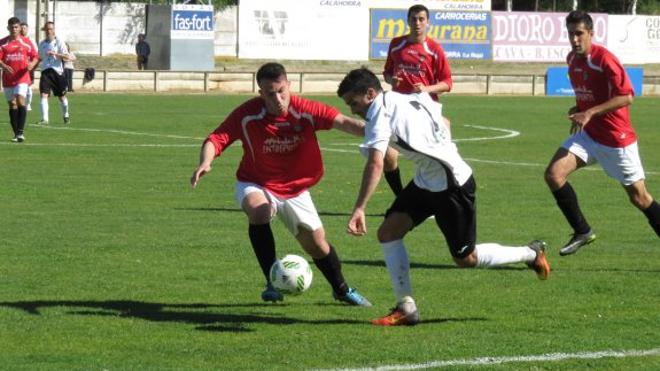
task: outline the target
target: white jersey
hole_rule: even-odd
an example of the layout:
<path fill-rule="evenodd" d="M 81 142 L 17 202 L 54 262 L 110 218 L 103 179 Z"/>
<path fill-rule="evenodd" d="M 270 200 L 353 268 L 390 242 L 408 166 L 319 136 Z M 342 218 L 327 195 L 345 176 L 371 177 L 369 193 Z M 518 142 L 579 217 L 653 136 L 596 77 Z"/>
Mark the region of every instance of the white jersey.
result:
<path fill-rule="evenodd" d="M 58 54 L 68 54 L 68 50 L 63 40 L 56 38 L 51 41 L 51 40 L 46 39 L 40 42 L 39 47 L 39 55 L 42 65 L 40 70 L 45 71 L 48 69 L 52 69 L 59 74 L 63 74 L 63 63 L 62 59 L 58 58 L 49 54 L 50 51 L 53 51 Z"/>
<path fill-rule="evenodd" d="M 418 187 L 434 192 L 443 191 L 450 187 L 463 185 L 472 175 L 472 170 L 459 154 L 456 146 L 451 140 L 451 135 L 442 118 L 442 105 L 434 101 L 427 93 L 411 94 L 402 94 L 395 92 L 381 92 L 370 106 L 366 115 L 365 139 L 361 149 L 364 153 L 368 148 L 373 148 L 385 154 L 388 145 L 394 146 L 404 156 L 416 164 L 416 173 L 413 180 Z"/>

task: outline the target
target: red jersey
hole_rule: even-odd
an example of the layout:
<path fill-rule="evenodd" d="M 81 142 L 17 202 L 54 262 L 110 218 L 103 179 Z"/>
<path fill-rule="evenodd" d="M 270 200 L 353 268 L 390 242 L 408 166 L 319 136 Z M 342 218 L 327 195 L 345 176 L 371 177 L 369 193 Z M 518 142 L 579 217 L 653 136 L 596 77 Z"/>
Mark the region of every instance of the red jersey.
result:
<path fill-rule="evenodd" d="M 384 74 L 396 77 L 400 80 L 394 90 L 394 91 L 406 94 L 414 92 L 414 84 L 421 83 L 426 86 L 433 85 L 441 82 L 445 82 L 451 91 L 452 84 L 451 71 L 447 59 L 443 50 L 439 44 L 428 37 L 423 43 L 410 43 L 407 39 L 407 34 L 391 40 L 388 51 L 388 56 L 384 68 Z M 437 94 L 431 94 L 434 100 L 438 100 Z"/>
<path fill-rule="evenodd" d="M 4 87 L 13 87 L 22 83 L 30 84 L 30 79 L 28 65 L 29 61 L 38 57 L 37 51 L 31 46 L 31 42 L 26 38 L 20 37 L 14 40 L 7 38 L 0 40 L 0 59 L 14 70 L 14 74 L 10 74 L 4 71 L 2 77 Z"/>
<path fill-rule="evenodd" d="M 323 166 L 321 154 L 316 135 L 316 130 L 327 130 L 332 128 L 334 120 L 339 113 L 335 108 L 297 96 L 292 95 L 287 113 L 279 116 L 268 114 L 262 98 L 256 97 L 246 102 L 234 110 L 216 130 L 208 136 L 207 141 L 211 141 L 215 146 L 217 157 L 234 141 L 241 140 L 243 149 L 243 156 L 236 174 L 239 181 L 255 183 L 267 189 L 279 197 L 288 198 L 294 197 L 316 184 L 323 176 Z"/>
<path fill-rule="evenodd" d="M 569 77 L 575 93 L 577 108 L 582 112 L 590 108 L 603 103 L 617 96 L 634 95 L 632 85 L 623 67 L 617 58 L 604 47 L 592 44 L 590 52 L 585 58 L 570 52 L 567 57 L 567 61 L 569 69 Z M 611 147 L 624 147 L 636 141 L 637 137 L 631 124 L 628 105 L 600 116 L 592 117 L 584 129 L 596 142 Z"/>

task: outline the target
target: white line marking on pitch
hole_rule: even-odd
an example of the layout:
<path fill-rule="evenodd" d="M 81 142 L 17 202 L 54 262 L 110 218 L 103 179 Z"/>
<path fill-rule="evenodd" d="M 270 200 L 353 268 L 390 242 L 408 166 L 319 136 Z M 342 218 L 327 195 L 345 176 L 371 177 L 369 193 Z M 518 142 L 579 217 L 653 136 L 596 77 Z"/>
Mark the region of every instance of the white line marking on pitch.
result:
<path fill-rule="evenodd" d="M 535 362 L 552 362 L 575 359 L 624 358 L 654 356 L 660 355 L 660 348 L 648 349 L 650 350 L 604 351 L 570 353 L 552 353 L 539 355 L 523 356 L 484 357 L 469 359 L 460 359 L 441 361 L 432 361 L 415 364 L 391 365 L 372 367 L 357 368 L 327 369 L 335 371 L 368 371 L 410 370 L 462 366 L 484 366 L 508 363 Z"/>
<path fill-rule="evenodd" d="M 121 130 L 115 129 L 93 128 L 84 128 L 65 126 L 67 127 L 60 127 L 39 125 L 35 125 L 31 124 L 33 126 L 45 129 L 56 130 L 76 131 L 93 132 L 101 132 L 119 134 L 125 135 L 144 136 L 178 139 L 203 140 L 206 138 L 200 138 L 184 136 L 174 135 L 161 134 L 138 132 Z"/>
<path fill-rule="evenodd" d="M 68 146 L 91 147 L 129 147 L 158 148 L 199 147 L 199 144 L 101 144 L 67 143 L 36 143 L 28 141 L 19 145 L 26 146 Z M 113 129 L 68 127 L 43 126 L 30 124 L 32 126 L 54 130 L 66 130 L 92 132 L 104 132 L 125 135 L 144 136 L 202 141 L 204 138 L 137 132 Z M 483 137 L 456 139 L 453 141 L 467 141 L 490 140 L 505 139 L 519 136 L 520 132 L 514 130 L 476 125 L 463 125 L 463 126 L 496 131 L 506 133 L 505 135 L 490 137 Z M 487 163 L 501 165 L 536 167 L 544 167 L 547 165 L 534 163 L 502 161 L 484 160 L 469 158 L 465 158 L 465 161 Z M 348 150 L 320 147 L 323 151 L 345 153 L 358 153 L 358 150 Z M 353 146 L 357 147 L 359 143 L 333 143 L 328 145 L 335 146 Z M 587 167 L 586 170 L 595 171 L 602 171 L 597 167 Z M 660 173 L 651 171 L 645 171 L 649 175 L 658 175 Z M 16 145 L 15 143 L 1 142 L 0 143 L 8 145 Z"/>

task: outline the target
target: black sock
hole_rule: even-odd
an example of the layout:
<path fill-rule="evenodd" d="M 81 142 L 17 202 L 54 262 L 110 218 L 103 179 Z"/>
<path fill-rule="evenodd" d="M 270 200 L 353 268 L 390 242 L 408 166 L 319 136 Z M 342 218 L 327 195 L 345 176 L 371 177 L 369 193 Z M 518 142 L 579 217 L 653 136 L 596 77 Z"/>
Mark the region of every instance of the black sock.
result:
<path fill-rule="evenodd" d="M 580 209 L 576 195 L 571 185 L 567 181 L 564 186 L 552 193 L 556 200 L 557 204 L 566 218 L 570 225 L 577 234 L 584 234 L 589 232 L 591 228 L 584 217 Z"/>
<path fill-rule="evenodd" d="M 18 135 L 22 135 L 24 132 L 25 124 L 26 122 L 27 110 L 25 106 L 18 106 L 17 123 L 17 129 L 16 131 Z"/>
<path fill-rule="evenodd" d="M 643 214 L 644 213 L 648 219 L 649 223 L 656 233 L 659 238 L 660 236 L 660 206 L 654 199 L 651 204 L 647 209 L 643 210 Z"/>
<path fill-rule="evenodd" d="M 394 194 L 398 196 L 401 192 L 403 188 L 401 180 L 399 168 L 397 168 L 391 171 L 384 171 L 384 175 L 387 182 Z"/>
<path fill-rule="evenodd" d="M 18 110 L 16 109 L 11 109 L 10 107 L 9 112 L 10 123 L 15 136 L 16 134 L 17 136 L 17 130 L 18 114 Z"/>
<path fill-rule="evenodd" d="M 267 282 L 270 282 L 269 273 L 271 266 L 276 260 L 275 241 L 269 224 L 254 225 L 250 224 L 249 227 L 249 236 L 251 244 L 263 273 Z"/>
<path fill-rule="evenodd" d="M 319 269 L 332 287 L 335 293 L 344 296 L 348 291 L 348 286 L 342 274 L 340 261 L 336 253 L 334 248 L 330 245 L 330 251 L 328 255 L 320 259 L 313 259 L 315 264 Z"/>

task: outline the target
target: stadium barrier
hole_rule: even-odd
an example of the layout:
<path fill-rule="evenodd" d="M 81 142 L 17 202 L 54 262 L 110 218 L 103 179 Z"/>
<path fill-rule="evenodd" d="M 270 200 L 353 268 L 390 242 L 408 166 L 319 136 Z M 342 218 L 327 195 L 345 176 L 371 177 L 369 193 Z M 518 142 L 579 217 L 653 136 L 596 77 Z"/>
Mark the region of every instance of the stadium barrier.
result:
<path fill-rule="evenodd" d="M 92 92 L 139 92 L 143 93 L 174 92 L 201 92 L 227 94 L 249 94 L 258 92 L 255 73 L 243 72 L 206 72 L 190 71 L 186 72 L 162 71 L 117 71 L 97 70 L 95 79 L 83 85 L 84 70 L 75 70 L 73 81 L 75 91 Z M 546 75 L 521 75 L 465 74 L 456 74 L 452 76 L 454 83 L 452 93 L 474 95 L 513 95 L 544 96 L 546 89 Z M 292 91 L 296 93 L 315 94 L 335 94 L 338 84 L 345 75 L 341 73 L 312 72 L 288 72 Z M 643 96 L 660 96 L 660 76 L 643 76 Z M 33 89 L 39 86 L 39 74 L 36 74 Z M 389 89 L 389 85 L 382 80 L 384 88 Z"/>

